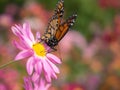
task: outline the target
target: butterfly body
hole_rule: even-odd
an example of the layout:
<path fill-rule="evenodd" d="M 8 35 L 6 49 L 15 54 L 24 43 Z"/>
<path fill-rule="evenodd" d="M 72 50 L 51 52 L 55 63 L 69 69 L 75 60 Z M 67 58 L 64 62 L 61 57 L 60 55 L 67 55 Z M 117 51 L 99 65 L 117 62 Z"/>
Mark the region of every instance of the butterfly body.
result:
<path fill-rule="evenodd" d="M 68 31 L 71 26 L 73 26 L 74 23 L 77 16 L 78 15 L 74 14 L 68 18 L 68 19 L 63 22 L 62 23 L 62 19 L 64 11 L 64 7 L 63 2 L 65 1 L 61 0 L 60 0 L 57 5 L 56 10 L 55 8 L 55 13 L 54 14 L 50 20 L 50 23 L 49 21 L 48 26 L 45 33 L 44 34 L 41 38 L 41 41 L 43 41 L 50 47 L 55 50 L 57 49 L 53 48 L 57 45 L 58 45 L 59 41 L 63 38 Z"/>

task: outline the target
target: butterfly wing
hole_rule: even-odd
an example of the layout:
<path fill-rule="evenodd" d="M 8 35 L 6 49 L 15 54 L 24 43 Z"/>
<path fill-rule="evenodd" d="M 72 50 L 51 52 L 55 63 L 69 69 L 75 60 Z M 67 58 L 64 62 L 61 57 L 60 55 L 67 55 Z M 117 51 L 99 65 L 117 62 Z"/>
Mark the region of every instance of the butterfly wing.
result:
<path fill-rule="evenodd" d="M 59 1 L 58 2 L 56 6 L 56 9 L 54 10 L 54 14 L 50 20 L 47 27 L 46 31 L 42 37 L 41 36 L 41 40 L 46 41 L 44 42 L 48 42 L 50 38 L 52 38 L 55 34 L 58 29 L 59 25 L 60 27 L 61 20 L 63 16 L 64 10 L 64 3 L 63 2 L 65 1 L 61 0 Z"/>
<path fill-rule="evenodd" d="M 56 38 L 58 42 L 61 40 L 68 31 L 71 26 L 73 26 L 74 23 L 77 16 L 77 14 L 74 14 L 71 16 L 64 22 L 60 25 L 58 30 L 57 31 L 55 35 L 55 40 Z"/>
<path fill-rule="evenodd" d="M 65 1 L 62 0 L 58 1 L 58 2 L 56 6 L 56 9 L 54 10 L 54 14 L 58 20 L 58 25 L 60 25 L 63 15 L 64 11 L 64 2 Z"/>

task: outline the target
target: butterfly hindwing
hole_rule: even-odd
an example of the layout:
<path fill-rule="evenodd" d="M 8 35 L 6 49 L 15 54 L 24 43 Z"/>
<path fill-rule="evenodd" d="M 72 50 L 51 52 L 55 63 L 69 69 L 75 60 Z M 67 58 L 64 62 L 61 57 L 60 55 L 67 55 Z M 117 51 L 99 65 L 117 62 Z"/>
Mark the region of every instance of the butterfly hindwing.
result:
<path fill-rule="evenodd" d="M 64 22 L 60 25 L 58 30 L 57 31 L 55 35 L 55 37 L 58 41 L 59 42 L 64 36 L 68 31 L 71 26 L 73 26 L 74 23 L 77 16 L 77 14 L 74 14 L 71 16 Z"/>

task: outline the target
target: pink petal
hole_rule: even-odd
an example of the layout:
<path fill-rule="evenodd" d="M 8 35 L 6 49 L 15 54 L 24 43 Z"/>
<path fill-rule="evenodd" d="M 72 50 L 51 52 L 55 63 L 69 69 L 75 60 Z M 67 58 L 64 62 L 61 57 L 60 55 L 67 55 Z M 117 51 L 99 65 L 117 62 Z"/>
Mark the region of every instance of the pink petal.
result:
<path fill-rule="evenodd" d="M 25 77 L 24 79 L 24 83 L 25 85 L 24 86 L 25 90 L 33 90 L 33 86 L 31 80 L 31 78 L 29 77 Z"/>
<path fill-rule="evenodd" d="M 32 81 L 35 82 L 38 80 L 39 80 L 40 75 L 35 72 L 34 72 L 32 76 Z"/>
<path fill-rule="evenodd" d="M 28 29 L 30 29 L 29 25 L 28 27 L 27 24 L 23 24 L 23 27 L 21 27 L 17 25 L 13 26 L 12 29 L 13 33 L 18 37 L 19 37 L 20 41 L 23 43 L 24 43 L 25 46 L 29 48 L 31 48 L 32 45 L 35 40 L 34 39 L 33 34 L 31 37 L 32 37 L 32 41 L 30 37 L 29 35 L 28 37 Z M 31 32 L 30 36 L 32 34 Z M 27 30 L 26 31 L 26 29 L 27 29 Z"/>
<path fill-rule="evenodd" d="M 51 69 L 50 65 L 45 61 L 47 60 L 42 60 L 43 62 L 42 61 L 44 71 L 45 73 L 46 80 L 49 82 L 51 82 L 51 76 L 50 78 L 52 70 Z"/>
<path fill-rule="evenodd" d="M 26 66 L 28 74 L 31 75 L 33 71 L 33 60 L 34 62 L 33 57 L 30 57 L 27 62 L 27 65 Z"/>
<path fill-rule="evenodd" d="M 40 86 L 44 86 L 45 85 L 45 81 L 41 78 L 40 79 Z"/>
<path fill-rule="evenodd" d="M 31 46 L 33 43 L 30 39 L 24 36 L 22 36 L 22 40 L 26 46 L 31 47 Z"/>
<path fill-rule="evenodd" d="M 17 28 L 13 26 L 12 29 L 13 33 L 18 37 L 19 37 L 19 38 L 22 42 L 26 42 L 27 41 L 26 38 L 22 33 L 23 32 L 20 32 Z M 28 46 L 27 44 L 26 46 Z M 29 41 L 29 40 L 28 39 L 28 41 Z"/>
<path fill-rule="evenodd" d="M 42 65 L 40 61 L 39 61 L 35 63 L 35 67 L 36 73 L 41 74 L 42 69 Z"/>
<path fill-rule="evenodd" d="M 25 48 L 17 42 L 15 41 L 13 41 L 14 46 L 21 50 L 24 50 Z"/>
<path fill-rule="evenodd" d="M 38 31 L 36 34 L 36 39 L 40 38 L 40 33 Z"/>
<path fill-rule="evenodd" d="M 33 52 L 29 50 L 26 50 L 19 52 L 15 58 L 15 60 L 18 60 L 31 56 Z"/>
<path fill-rule="evenodd" d="M 27 36 L 26 30 L 27 31 L 26 25 L 28 24 L 24 23 L 22 27 L 23 30 L 22 31 L 25 36 Z"/>
<path fill-rule="evenodd" d="M 16 29 L 20 31 L 19 32 L 22 30 L 22 26 L 20 25 L 15 24 Z M 21 33 L 22 33 L 22 32 L 21 31 Z"/>
<path fill-rule="evenodd" d="M 49 53 L 46 55 L 48 59 L 52 62 L 60 64 L 62 63 L 60 59 L 54 55 Z"/>
<path fill-rule="evenodd" d="M 32 45 L 32 42 L 28 43 L 29 39 L 27 42 L 22 38 L 20 38 L 19 44 L 26 49 L 31 49 Z"/>
<path fill-rule="evenodd" d="M 32 33 L 30 28 L 30 24 L 28 23 L 24 23 L 23 25 L 23 29 L 24 29 L 28 38 L 32 41 L 34 41 L 34 37 Z"/>
<path fill-rule="evenodd" d="M 23 40 L 20 40 L 19 43 L 20 46 L 26 49 L 31 49 L 29 45 L 27 45 L 25 41 L 25 44 Z"/>
<path fill-rule="evenodd" d="M 36 42 L 40 42 L 40 33 L 38 31 L 36 34 Z"/>
<path fill-rule="evenodd" d="M 47 74 L 45 74 L 45 79 L 46 77 L 47 82 L 51 82 L 51 76 Z"/>
<path fill-rule="evenodd" d="M 57 75 L 54 73 L 52 73 L 52 77 L 56 79 L 57 79 Z"/>
<path fill-rule="evenodd" d="M 40 80 L 39 87 L 40 90 L 48 90 L 48 89 L 51 85 L 51 84 L 47 82 L 47 84 L 44 79 L 41 78 Z"/>
<path fill-rule="evenodd" d="M 52 84 L 47 84 L 45 89 L 48 90 L 48 89 L 51 85 Z"/>
<path fill-rule="evenodd" d="M 19 31 L 15 26 L 11 26 L 13 27 L 11 28 L 13 33 L 17 36 L 20 37 L 22 35 L 20 31 L 19 33 Z"/>
<path fill-rule="evenodd" d="M 47 74 L 48 73 L 51 74 L 51 69 L 50 65 L 45 61 L 47 60 L 42 60 L 43 68 Z"/>
<path fill-rule="evenodd" d="M 60 73 L 60 72 L 56 65 L 54 64 L 46 58 L 46 60 L 54 71 L 54 72 L 59 73 Z"/>

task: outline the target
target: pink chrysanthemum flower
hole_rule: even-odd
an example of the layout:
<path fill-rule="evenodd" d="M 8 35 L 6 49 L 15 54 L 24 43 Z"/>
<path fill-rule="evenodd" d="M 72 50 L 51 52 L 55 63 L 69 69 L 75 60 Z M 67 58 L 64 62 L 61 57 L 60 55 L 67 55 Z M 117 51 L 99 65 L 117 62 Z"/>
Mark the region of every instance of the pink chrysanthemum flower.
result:
<path fill-rule="evenodd" d="M 19 38 L 19 43 L 18 41 L 14 41 L 14 45 L 19 49 L 21 50 L 17 55 L 15 58 L 15 60 L 18 60 L 23 59 L 27 57 L 29 57 L 29 58 L 26 65 L 27 71 L 29 75 L 32 75 L 34 69 L 34 73 L 35 71 L 40 77 L 41 73 L 43 73 L 45 77 L 48 82 L 51 82 L 51 78 L 53 78 L 57 79 L 56 73 L 59 73 L 59 70 L 55 64 L 60 64 L 61 62 L 61 60 L 59 58 L 52 54 L 48 53 L 47 54 L 47 49 L 45 48 L 48 48 L 43 45 L 44 44 L 37 42 L 39 41 L 38 38 L 40 38 L 40 34 L 38 32 L 36 35 L 36 40 L 34 37 L 31 31 L 30 26 L 28 23 L 24 23 L 23 26 L 18 25 L 12 26 L 12 30 L 15 35 Z"/>
<path fill-rule="evenodd" d="M 48 89 L 51 85 L 51 84 L 46 82 L 45 80 L 41 78 L 35 82 L 33 81 L 32 81 L 31 77 L 25 77 L 24 80 L 24 86 L 25 90 L 48 90 Z"/>

